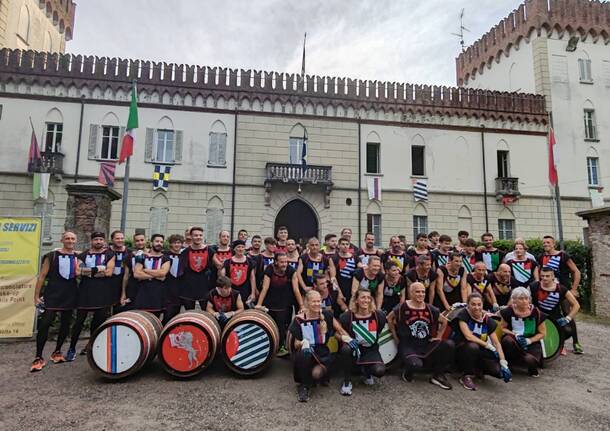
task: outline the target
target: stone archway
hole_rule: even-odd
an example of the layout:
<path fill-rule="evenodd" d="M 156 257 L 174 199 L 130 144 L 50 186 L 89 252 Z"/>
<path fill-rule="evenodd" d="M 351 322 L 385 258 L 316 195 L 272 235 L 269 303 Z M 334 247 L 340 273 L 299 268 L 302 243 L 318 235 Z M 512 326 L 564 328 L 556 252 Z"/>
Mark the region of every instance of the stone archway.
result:
<path fill-rule="evenodd" d="M 277 229 L 281 226 L 288 227 L 289 237 L 294 239 L 299 244 L 304 245 L 307 240 L 314 236 L 318 237 L 319 233 L 319 225 L 317 216 L 314 210 L 304 201 L 300 199 L 293 199 L 284 205 L 276 215 L 274 225 L 274 236 L 277 232 Z"/>

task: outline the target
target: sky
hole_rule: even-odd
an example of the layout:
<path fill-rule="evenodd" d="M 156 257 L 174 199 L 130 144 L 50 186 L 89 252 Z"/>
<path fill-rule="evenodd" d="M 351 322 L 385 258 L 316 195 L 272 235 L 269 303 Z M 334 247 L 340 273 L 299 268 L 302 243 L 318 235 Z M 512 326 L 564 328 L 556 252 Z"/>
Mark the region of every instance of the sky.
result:
<path fill-rule="evenodd" d="M 455 85 L 455 58 L 460 52 L 459 37 L 450 34 L 459 32 L 459 13 L 464 7 L 465 44 L 471 44 L 521 4 L 519 0 L 228 0 L 221 1 L 196 0 L 81 0 L 77 2 L 73 41 L 67 43 L 67 51 L 71 53 L 225 67 L 295 73 L 300 73 L 304 33 L 307 32 L 306 55 L 306 74 L 427 84 Z"/>

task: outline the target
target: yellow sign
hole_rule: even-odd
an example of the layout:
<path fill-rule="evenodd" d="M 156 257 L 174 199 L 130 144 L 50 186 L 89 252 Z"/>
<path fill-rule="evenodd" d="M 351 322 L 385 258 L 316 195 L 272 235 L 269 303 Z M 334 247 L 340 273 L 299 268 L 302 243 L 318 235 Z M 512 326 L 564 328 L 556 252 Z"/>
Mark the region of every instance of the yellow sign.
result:
<path fill-rule="evenodd" d="M 41 222 L 39 218 L 0 218 L 0 278 L 18 277 L 27 276 L 34 276 L 38 274 L 41 226 Z"/>
<path fill-rule="evenodd" d="M 39 267 L 41 224 L 40 218 L 0 218 L 0 338 L 13 337 L 32 337 L 35 317 L 34 295 Z"/>
<path fill-rule="evenodd" d="M 28 277 L 12 278 L 8 279 L 0 278 L 0 338 L 17 337 L 32 337 L 35 315 L 34 296 L 37 277 Z"/>

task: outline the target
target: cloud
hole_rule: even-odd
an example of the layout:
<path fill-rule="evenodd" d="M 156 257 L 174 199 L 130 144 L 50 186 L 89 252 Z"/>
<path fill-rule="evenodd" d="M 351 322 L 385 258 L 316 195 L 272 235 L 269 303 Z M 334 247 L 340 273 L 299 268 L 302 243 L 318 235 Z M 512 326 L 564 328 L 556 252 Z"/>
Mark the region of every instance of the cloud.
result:
<path fill-rule="evenodd" d="M 162 1 L 132 0 L 128 1 L 112 0 L 79 2 L 76 12 L 74 40 L 68 43 L 67 50 L 74 53 L 237 68 L 297 72 L 301 69 L 303 34 L 307 30 L 307 74 L 417 83 L 455 85 L 455 57 L 460 50 L 458 38 L 452 35 L 459 27 L 458 15 L 462 7 L 466 9 L 465 24 L 471 31 L 465 35 L 467 45 L 474 41 L 520 4 L 518 0 L 393 0 L 256 0 L 236 0 L 224 2 L 201 0 Z"/>

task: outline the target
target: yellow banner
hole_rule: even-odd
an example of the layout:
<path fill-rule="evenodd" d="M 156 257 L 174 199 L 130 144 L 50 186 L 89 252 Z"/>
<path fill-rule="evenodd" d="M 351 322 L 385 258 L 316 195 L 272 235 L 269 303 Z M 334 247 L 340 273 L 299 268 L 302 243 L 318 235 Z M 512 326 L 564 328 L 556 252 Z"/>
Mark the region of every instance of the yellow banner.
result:
<path fill-rule="evenodd" d="M 0 218 L 0 338 L 17 337 L 32 337 L 35 315 L 34 295 L 39 265 L 41 226 L 40 218 L 16 218 Z"/>
<path fill-rule="evenodd" d="M 7 279 L 0 278 L 0 338 L 19 337 L 32 337 L 35 315 L 34 296 L 37 277 L 31 276 Z"/>
<path fill-rule="evenodd" d="M 34 276 L 38 274 L 39 257 L 40 247 L 41 223 L 40 218 L 0 218 L 0 278 L 4 278 L 30 276 Z"/>

